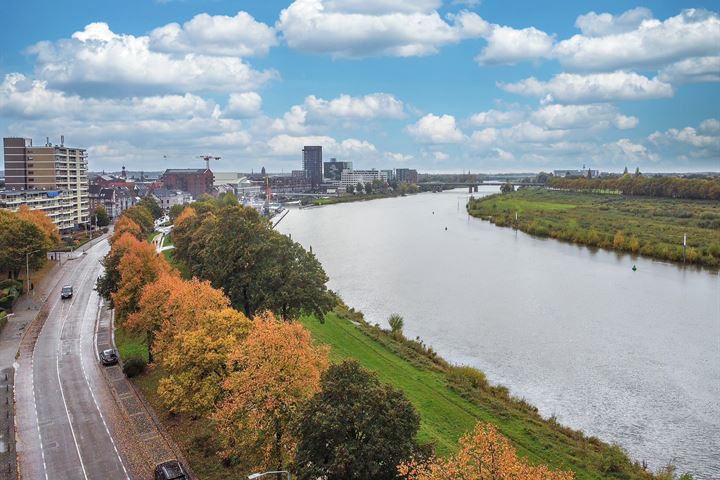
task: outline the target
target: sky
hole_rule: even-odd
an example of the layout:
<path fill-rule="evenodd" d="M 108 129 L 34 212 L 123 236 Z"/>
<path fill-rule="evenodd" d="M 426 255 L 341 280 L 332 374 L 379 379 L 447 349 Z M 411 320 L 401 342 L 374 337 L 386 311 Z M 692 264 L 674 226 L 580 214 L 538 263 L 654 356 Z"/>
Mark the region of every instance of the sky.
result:
<path fill-rule="evenodd" d="M 580 168 L 620 171 L 626 166 L 644 171 L 720 171 L 720 15 L 717 1 L 655 1 L 644 4 L 625 1 L 375 0 L 175 0 L 75 1 L 4 0 L 0 25 L 0 132 L 5 136 L 31 137 L 35 144 L 58 143 L 64 134 L 66 145 L 88 148 L 90 170 L 150 170 L 202 167 L 201 154 L 222 157 L 211 165 L 216 171 L 289 171 L 301 168 L 302 145 L 323 145 L 323 157 L 353 162 L 355 168 L 414 168 L 427 172 L 509 172 Z"/>

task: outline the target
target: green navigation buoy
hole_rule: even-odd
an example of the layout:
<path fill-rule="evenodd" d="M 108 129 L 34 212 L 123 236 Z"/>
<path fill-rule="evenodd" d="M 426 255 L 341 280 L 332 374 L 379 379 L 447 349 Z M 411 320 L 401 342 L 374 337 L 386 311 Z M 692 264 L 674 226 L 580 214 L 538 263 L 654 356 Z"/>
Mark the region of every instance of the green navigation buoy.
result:
<path fill-rule="evenodd" d="M 634 271 L 638 270 L 637 269 L 636 265 L 633 265 L 632 270 Z"/>

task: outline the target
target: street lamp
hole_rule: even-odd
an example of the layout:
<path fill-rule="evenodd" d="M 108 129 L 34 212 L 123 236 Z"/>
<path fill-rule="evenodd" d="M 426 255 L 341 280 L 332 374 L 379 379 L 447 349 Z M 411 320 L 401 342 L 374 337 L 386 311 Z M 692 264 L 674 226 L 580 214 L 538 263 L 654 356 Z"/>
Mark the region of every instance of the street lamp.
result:
<path fill-rule="evenodd" d="M 30 280 L 29 259 L 29 255 L 38 252 L 42 250 L 43 249 L 39 249 L 29 252 L 26 253 L 26 262 L 27 282 L 27 291 L 29 294 L 31 290 L 30 286 L 31 284 Z M 34 295 L 34 290 L 32 293 L 33 297 Z"/>
<path fill-rule="evenodd" d="M 258 473 L 254 473 L 247 476 L 248 480 L 252 480 L 260 478 L 268 475 L 277 474 L 287 474 L 287 480 L 291 480 L 291 476 L 289 472 L 287 471 L 267 471 L 269 472 Z"/>

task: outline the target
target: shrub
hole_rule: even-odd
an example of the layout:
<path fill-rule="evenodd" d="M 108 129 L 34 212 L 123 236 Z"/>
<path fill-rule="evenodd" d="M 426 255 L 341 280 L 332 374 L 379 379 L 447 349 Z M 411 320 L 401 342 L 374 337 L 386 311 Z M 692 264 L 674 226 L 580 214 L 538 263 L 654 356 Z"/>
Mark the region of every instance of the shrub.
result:
<path fill-rule="evenodd" d="M 403 317 L 396 313 L 394 313 L 389 316 L 388 322 L 391 328 L 392 333 L 396 335 L 401 334 L 403 329 L 404 323 Z"/>
<path fill-rule="evenodd" d="M 128 378 L 132 378 L 141 374 L 144 372 L 147 364 L 145 360 L 137 357 L 133 357 L 124 362 L 123 367 L 123 371 Z"/>
<path fill-rule="evenodd" d="M 2 331 L 4 327 L 7 323 L 7 313 L 4 311 L 0 311 L 0 332 Z"/>
<path fill-rule="evenodd" d="M 489 386 L 486 376 L 483 372 L 475 368 L 468 366 L 452 366 L 447 375 L 448 381 L 452 384 L 460 387 L 472 389 L 487 389 Z"/>

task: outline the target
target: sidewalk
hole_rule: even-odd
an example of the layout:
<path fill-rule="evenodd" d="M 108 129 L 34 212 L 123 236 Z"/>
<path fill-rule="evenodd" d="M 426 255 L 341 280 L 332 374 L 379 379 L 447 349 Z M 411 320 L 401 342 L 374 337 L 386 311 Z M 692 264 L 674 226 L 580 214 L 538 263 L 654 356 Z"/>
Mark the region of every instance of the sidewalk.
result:
<path fill-rule="evenodd" d="M 196 478 L 193 474 L 181 451 L 163 427 L 152 408 L 133 384 L 123 373 L 121 364 L 104 368 L 103 372 L 111 391 L 128 422 L 129 430 L 127 437 L 136 442 L 141 441 L 140 445 L 135 444 L 135 451 L 141 450 L 144 458 L 135 458 L 130 461 L 141 471 L 147 472 L 148 479 L 155 465 L 170 460 L 179 459 L 190 473 L 192 478 Z M 113 330 L 113 312 L 103 304 L 99 316 L 96 343 L 98 351 L 110 348 L 115 348 Z"/>
<path fill-rule="evenodd" d="M 17 471 L 14 418 L 14 381 L 15 371 L 14 364 L 19 346 L 27 331 L 36 326 L 32 323 L 37 319 L 48 296 L 56 286 L 62 275 L 62 267 L 56 263 L 47 273 L 42 281 L 36 284 L 32 293 L 22 295 L 14 305 L 13 312 L 8 318 L 8 322 L 0 334 L 0 478 L 13 480 L 17 479 Z"/>
<path fill-rule="evenodd" d="M 8 322 L 0 333 L 0 478 L 14 480 L 18 479 L 14 415 L 14 389 L 15 363 L 22 341 L 29 335 L 38 336 L 44 322 L 43 314 L 47 317 L 46 300 L 59 284 L 68 263 L 82 256 L 87 249 L 106 238 L 105 234 L 85 244 L 73 252 L 64 252 L 55 257 L 59 260 L 48 270 L 43 279 L 35 284 L 32 292 L 22 294 L 13 307 L 13 312 L 8 318 Z"/>

